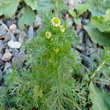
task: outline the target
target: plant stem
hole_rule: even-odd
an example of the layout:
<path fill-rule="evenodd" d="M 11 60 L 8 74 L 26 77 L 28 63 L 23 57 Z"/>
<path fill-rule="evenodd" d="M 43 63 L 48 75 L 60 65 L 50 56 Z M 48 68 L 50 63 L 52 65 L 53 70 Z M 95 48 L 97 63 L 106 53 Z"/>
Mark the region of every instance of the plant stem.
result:
<path fill-rule="evenodd" d="M 99 70 L 103 67 L 106 62 L 104 60 L 101 65 L 96 69 L 90 78 L 91 80 L 95 77 Z"/>

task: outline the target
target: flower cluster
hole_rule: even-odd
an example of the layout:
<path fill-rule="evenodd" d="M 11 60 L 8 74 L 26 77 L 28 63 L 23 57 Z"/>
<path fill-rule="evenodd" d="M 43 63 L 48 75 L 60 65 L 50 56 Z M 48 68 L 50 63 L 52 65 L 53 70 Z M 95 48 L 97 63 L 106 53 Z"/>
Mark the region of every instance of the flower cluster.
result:
<path fill-rule="evenodd" d="M 62 23 L 61 22 L 58 17 L 53 17 L 51 21 L 53 26 L 57 28 L 60 28 L 60 30 L 63 34 L 65 31 L 65 26 L 60 24 Z M 51 35 L 52 37 L 51 32 L 47 31 L 45 34 L 46 39 L 51 39 Z"/>
<path fill-rule="evenodd" d="M 47 31 L 45 34 L 46 39 L 50 39 L 51 37 L 51 33 Z"/>
<path fill-rule="evenodd" d="M 61 20 L 60 22 L 59 18 L 55 17 L 53 17 L 52 21 L 52 25 L 55 27 L 60 27 L 60 31 L 63 32 L 65 32 L 65 26 L 63 25 L 61 25 Z"/>

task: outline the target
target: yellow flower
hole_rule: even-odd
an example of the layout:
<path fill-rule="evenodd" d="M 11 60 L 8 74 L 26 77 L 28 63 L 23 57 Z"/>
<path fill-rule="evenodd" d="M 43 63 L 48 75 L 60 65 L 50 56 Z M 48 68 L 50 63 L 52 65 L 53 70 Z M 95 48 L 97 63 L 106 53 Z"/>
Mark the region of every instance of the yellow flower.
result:
<path fill-rule="evenodd" d="M 47 31 L 45 34 L 46 39 L 50 39 L 51 37 L 51 33 Z"/>
<path fill-rule="evenodd" d="M 54 17 L 53 17 L 52 21 L 52 25 L 55 27 L 59 27 L 61 23 L 59 19 L 60 18 Z"/>
<path fill-rule="evenodd" d="M 62 25 L 60 26 L 60 30 L 62 33 L 65 32 L 65 27 L 66 26 Z"/>
<path fill-rule="evenodd" d="M 56 53 L 60 52 L 59 51 L 59 49 L 57 48 L 53 51 Z"/>

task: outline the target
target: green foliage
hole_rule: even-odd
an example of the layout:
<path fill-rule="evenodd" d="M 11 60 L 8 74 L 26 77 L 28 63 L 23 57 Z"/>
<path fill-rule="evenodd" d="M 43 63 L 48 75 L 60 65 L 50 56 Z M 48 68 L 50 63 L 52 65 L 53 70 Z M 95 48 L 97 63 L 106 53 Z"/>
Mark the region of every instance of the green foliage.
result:
<path fill-rule="evenodd" d="M 15 0 L 17 1 L 13 0 L 3 0 L 5 1 L 1 0 L 0 1 L 0 8 L 1 6 L 0 11 L 0 15 L 5 15 L 7 17 L 11 18 L 15 13 L 18 7 L 20 2 L 23 2 L 23 0 Z M 32 8 L 32 10 L 35 10 L 37 7 L 37 1 L 35 0 L 24 0 L 24 1 L 28 6 Z"/>
<path fill-rule="evenodd" d="M 32 25 L 34 21 L 35 17 L 34 9 L 35 11 L 37 7 L 37 0 L 0 0 L 0 15 L 4 15 L 8 18 L 9 18 L 13 17 L 20 3 L 22 4 L 23 2 L 27 5 L 26 6 L 30 7 L 30 9 L 26 7 L 26 8 L 21 9 L 21 11 L 19 13 L 20 16 L 18 17 L 20 17 L 18 22 L 20 23 L 18 24 L 20 29 L 24 29 L 24 25 L 26 24 L 27 25 Z"/>
<path fill-rule="evenodd" d="M 66 8 L 66 5 L 65 5 L 63 0 L 38 0 L 38 4 L 37 9 L 38 11 L 49 12 L 51 10 L 56 9 L 53 11 L 57 11 L 58 12 Z"/>
<path fill-rule="evenodd" d="M 23 5 L 21 4 L 25 4 L 25 7 L 22 9 L 20 11 L 18 17 L 19 15 L 19 19 L 18 23 L 19 22 L 18 24 L 20 29 L 24 29 L 25 28 L 24 25 L 32 25 L 34 22 L 35 17 L 35 13 L 34 11 L 38 10 L 40 12 L 45 11 L 43 12 L 48 12 L 53 9 L 56 9 L 57 11 L 62 10 L 66 8 L 66 5 L 65 5 L 63 0 L 0 0 L 0 15 L 4 15 L 5 17 L 9 18 L 13 17 L 16 12 L 17 9 L 20 4 Z"/>
<path fill-rule="evenodd" d="M 2 97 L 5 100 L 3 101 L 5 106 L 7 105 L 9 108 L 13 108 L 17 110 L 29 110 L 33 108 L 34 107 L 39 109 L 40 110 L 77 110 L 85 110 L 86 100 L 86 85 L 84 79 L 83 81 L 79 80 L 82 79 L 84 71 L 80 62 L 80 57 L 76 50 L 75 50 L 70 46 L 77 40 L 74 40 L 74 35 L 72 31 L 66 25 L 61 22 L 65 27 L 65 31 L 61 33 L 60 27 L 55 27 L 53 26 L 51 21 L 52 17 L 46 16 L 44 20 L 43 21 L 44 26 L 43 24 L 44 29 L 40 31 L 40 36 L 34 38 L 34 39 L 30 40 L 26 43 L 25 48 L 27 52 L 27 64 L 26 64 L 28 67 L 19 71 L 16 69 L 14 69 L 6 76 L 5 81 L 5 92 Z M 51 33 L 51 37 L 46 37 L 45 33 L 47 32 L 47 31 Z"/>
<path fill-rule="evenodd" d="M 110 102 L 109 104 L 110 97 L 110 93 L 108 89 L 107 88 L 109 87 L 110 83 L 110 65 L 109 67 L 110 61 L 110 52 L 109 48 L 104 48 L 103 53 L 104 54 L 100 57 L 100 61 L 97 67 L 92 74 L 92 76 L 90 78 L 92 79 L 90 84 L 89 87 L 90 94 L 89 95 L 90 100 L 91 98 L 92 108 L 89 110 L 98 110 L 96 109 L 103 110 L 109 110 L 110 108 Z M 97 84 L 98 86 L 98 87 L 96 86 Z"/>
<path fill-rule="evenodd" d="M 109 94 L 102 89 L 98 88 L 97 87 L 92 84 L 94 83 L 91 83 L 89 89 L 90 87 L 90 95 L 89 96 L 92 101 L 93 104 L 91 110 L 109 110 L 110 108 L 110 101 L 109 103 L 110 99 L 110 94 Z"/>
<path fill-rule="evenodd" d="M 108 19 L 107 21 L 109 14 L 108 16 L 100 17 L 95 17 L 97 16 L 93 17 L 92 17 L 91 21 L 91 25 L 95 28 L 99 30 L 101 32 L 110 33 L 110 21 Z M 109 16 L 109 18 L 110 18 L 110 17 Z"/>
<path fill-rule="evenodd" d="M 36 10 L 37 6 L 37 0 L 24 0 L 27 5 L 33 9 L 31 10 Z"/>
<path fill-rule="evenodd" d="M 19 27 L 21 28 L 19 29 L 24 29 L 25 27 L 25 25 L 32 25 L 34 23 L 35 15 L 34 11 L 32 11 L 32 9 L 28 7 L 24 8 L 22 8 L 19 13 L 18 17 L 20 17 L 18 23 Z"/>
<path fill-rule="evenodd" d="M 105 16 L 106 12 L 106 10 L 110 8 L 110 1 L 108 0 L 89 0 L 89 7 L 88 7 L 90 11 L 92 14 L 92 16 L 98 16 L 96 17 L 100 16 L 98 17 L 102 16 Z"/>
<path fill-rule="evenodd" d="M 93 41 L 96 43 L 100 43 L 98 44 L 103 45 L 105 46 L 110 47 L 110 34 L 109 33 L 105 33 L 101 32 L 97 29 L 92 27 L 91 25 L 86 25 L 88 26 L 84 26 L 85 29 L 88 33 L 92 40 Z"/>
<path fill-rule="evenodd" d="M 84 4 L 76 4 L 74 8 L 76 9 L 76 10 L 69 10 L 70 15 L 73 17 L 76 24 L 79 24 L 80 25 L 81 24 L 81 19 L 79 18 L 85 12 L 87 11 L 88 8 L 88 3 L 84 3 Z M 76 11 L 77 10 L 77 11 Z"/>
<path fill-rule="evenodd" d="M 99 81 L 102 85 L 103 84 L 109 85 L 110 83 L 110 69 L 109 65 L 110 61 L 110 50 L 108 48 L 104 48 L 103 53 L 103 54 L 100 58 L 100 62 L 98 62 L 98 66 L 96 70 L 95 68 L 95 70 L 92 74 L 91 79 L 95 81 Z M 101 78 L 100 76 L 101 74 Z"/>
<path fill-rule="evenodd" d="M 109 47 L 110 47 L 110 37 L 109 39 L 110 35 L 110 1 L 106 0 L 89 0 L 89 4 L 88 2 L 89 6 L 88 9 L 89 9 L 92 15 L 90 25 L 85 28 L 93 41 L 96 43 L 100 43 L 98 44 L 103 45 Z"/>
<path fill-rule="evenodd" d="M 0 0 L 0 15 L 5 15 L 7 17 L 12 17 L 15 13 L 20 2 L 20 0 Z"/>

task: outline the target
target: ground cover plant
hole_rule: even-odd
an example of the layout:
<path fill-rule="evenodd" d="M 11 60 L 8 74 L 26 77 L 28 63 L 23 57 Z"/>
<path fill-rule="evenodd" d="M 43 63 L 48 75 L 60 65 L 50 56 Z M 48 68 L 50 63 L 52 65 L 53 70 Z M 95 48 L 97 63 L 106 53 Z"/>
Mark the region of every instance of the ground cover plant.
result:
<path fill-rule="evenodd" d="M 27 56 L 29 60 L 28 61 L 30 68 L 27 72 L 27 70 L 16 71 L 18 70 L 13 70 L 10 74 L 6 79 L 6 87 L 5 92 L 6 92 L 4 97 L 6 105 L 13 108 L 27 110 L 34 108 L 32 107 L 38 108 L 41 110 L 64 110 L 69 109 L 67 110 L 76 109 L 81 110 L 81 108 L 85 106 L 86 102 L 85 104 L 86 99 L 85 98 L 87 93 L 86 92 L 85 87 L 81 87 L 84 86 L 84 82 L 82 80 L 81 84 L 78 80 L 79 79 L 73 78 L 77 75 L 82 79 L 83 73 L 79 55 L 78 55 L 77 51 L 72 49 L 71 46 L 76 41 L 71 31 L 66 25 L 62 23 L 58 17 L 54 17 L 50 19 L 46 19 L 46 16 L 44 22 L 43 21 L 44 26 L 44 30 L 41 31 L 41 33 L 40 37 L 38 37 L 27 43 L 25 47 L 27 51 L 28 56 Z M 9 84 L 10 80 L 12 82 Z M 77 83 L 78 85 L 74 84 Z M 80 101 L 79 103 L 77 102 Z"/>
<path fill-rule="evenodd" d="M 20 21 L 21 29 L 25 29 L 25 24 L 32 25 L 33 23 L 29 21 L 34 21 L 33 15 L 39 13 L 41 20 L 42 24 L 40 28 L 37 32 L 37 36 L 26 40 L 21 49 L 25 51 L 26 55 L 24 58 L 24 65 L 20 70 L 15 62 L 11 70 L 4 74 L 3 78 L 3 87 L 0 91 L 0 110 L 110 110 L 110 60 L 109 37 L 107 37 L 102 35 L 109 35 L 109 5 L 107 0 L 90 0 L 86 3 L 82 4 L 76 4 L 73 9 L 67 9 L 67 7 L 62 0 L 30 0 L 32 1 L 24 0 L 20 0 L 16 1 L 10 0 L 3 1 L 1 0 L 0 4 L 3 8 L 0 8 L 0 15 L 5 15 L 5 17 L 19 16 L 18 26 Z M 86 25 L 82 26 L 82 30 L 86 33 L 86 36 L 90 35 L 91 40 L 99 44 L 97 45 L 97 50 L 90 55 L 89 64 L 91 66 L 87 66 L 83 63 L 83 59 L 81 51 L 78 48 L 80 40 L 78 33 L 75 26 L 79 26 L 83 24 L 82 19 L 85 13 L 89 14 L 90 19 L 90 23 Z M 71 27 L 66 20 L 65 13 L 69 14 L 74 21 Z M 10 7 L 14 9 L 10 15 L 9 12 Z M 21 10 L 17 16 L 17 12 L 19 8 Z M 25 8 L 21 8 L 22 4 Z M 25 18 L 26 22 L 23 22 Z M 4 6 L 6 8 L 4 11 Z M 33 17 L 33 20 L 31 18 L 29 17 Z M 87 35 L 86 31 L 89 33 Z"/>

